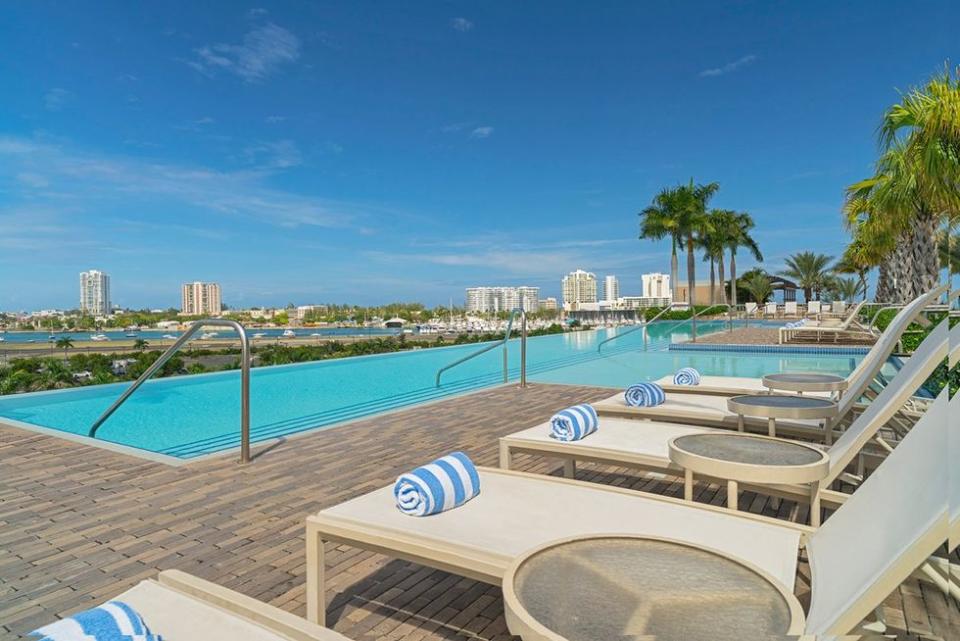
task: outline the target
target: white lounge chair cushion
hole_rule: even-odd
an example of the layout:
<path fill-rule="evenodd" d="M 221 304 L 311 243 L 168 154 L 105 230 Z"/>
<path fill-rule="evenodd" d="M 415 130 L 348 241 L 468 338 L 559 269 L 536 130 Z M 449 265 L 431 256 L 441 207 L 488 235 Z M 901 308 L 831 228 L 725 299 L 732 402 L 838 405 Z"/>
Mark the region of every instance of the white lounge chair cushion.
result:
<path fill-rule="evenodd" d="M 669 465 L 669 456 L 668 441 L 675 437 L 704 433 L 729 433 L 725 430 L 656 421 L 640 421 L 629 419 L 606 416 L 600 418 L 599 430 L 572 445 L 579 448 L 589 448 L 598 450 L 598 455 L 603 450 L 608 450 L 614 455 L 627 453 L 639 456 L 660 459 L 665 467 Z M 549 424 L 543 424 L 512 434 L 507 438 L 515 441 L 522 440 L 537 443 L 557 444 L 557 441 L 549 436 Z"/>
<path fill-rule="evenodd" d="M 655 381 L 669 393 L 673 392 L 686 393 L 696 393 L 729 395 L 763 393 L 770 391 L 762 383 L 762 378 L 757 378 L 726 376 L 702 376 L 700 385 L 693 386 L 679 386 L 673 384 L 673 377 L 669 375 Z M 830 392 L 807 392 L 806 395 L 815 396 L 830 397 Z"/>
<path fill-rule="evenodd" d="M 205 603 L 151 580 L 145 580 L 113 599 L 127 603 L 137 611 L 151 631 L 162 636 L 165 641 L 288 641 L 287 637 L 278 634 L 227 611 Z M 333 630 L 318 628 L 318 639 L 325 641 L 351 641 Z"/>
<path fill-rule="evenodd" d="M 795 527 L 758 521 L 677 501 L 654 498 L 588 483 L 562 480 L 536 475 L 517 474 L 479 467 L 482 491 L 475 499 L 453 510 L 423 518 L 412 518 L 401 513 L 394 507 L 391 487 L 385 487 L 322 511 L 321 515 L 378 530 L 388 536 L 390 532 L 417 539 L 421 544 L 451 544 L 463 549 L 465 554 L 471 549 L 501 556 L 507 562 L 528 550 L 561 538 L 602 533 L 636 533 L 679 540 L 715 549 L 747 561 L 765 570 L 789 589 L 793 590 L 800 533 Z"/>
<path fill-rule="evenodd" d="M 711 424 L 721 424 L 729 426 L 737 426 L 738 415 L 727 409 L 727 397 L 718 395 L 689 393 L 668 393 L 665 402 L 654 407 L 631 407 L 626 404 L 622 393 L 618 393 L 593 405 L 601 413 L 605 410 L 625 411 L 640 416 L 667 420 L 707 422 Z M 821 429 L 822 422 L 818 420 L 794 419 L 789 420 L 777 419 L 777 425 L 814 429 Z M 766 419 L 744 417 L 748 420 L 760 420 L 766 423 Z"/>

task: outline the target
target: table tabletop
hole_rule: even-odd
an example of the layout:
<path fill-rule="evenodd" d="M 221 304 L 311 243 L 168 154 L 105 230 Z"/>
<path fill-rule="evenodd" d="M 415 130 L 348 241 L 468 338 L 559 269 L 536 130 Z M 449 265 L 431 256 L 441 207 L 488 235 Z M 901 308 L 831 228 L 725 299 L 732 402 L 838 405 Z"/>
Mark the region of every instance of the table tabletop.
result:
<path fill-rule="evenodd" d="M 836 402 L 829 399 L 805 396 L 769 394 L 751 394 L 734 396 L 728 399 L 727 404 L 730 411 L 743 415 L 777 418 L 808 419 L 833 418 L 837 415 L 839 410 Z"/>
<path fill-rule="evenodd" d="M 803 613 L 795 597 L 772 578 L 734 558 L 686 543 L 638 536 L 602 535 L 560 541 L 537 549 L 516 560 L 506 574 L 503 585 L 509 631 L 527 641 L 586 641 L 630 639 L 652 636 L 662 639 L 683 639 L 691 641 L 782 637 L 802 631 Z"/>
<path fill-rule="evenodd" d="M 829 392 L 846 390 L 848 386 L 848 379 L 837 375 L 821 373 L 783 373 L 766 375 L 762 379 L 762 384 L 768 388 L 802 392 L 806 391 L 813 392 Z"/>

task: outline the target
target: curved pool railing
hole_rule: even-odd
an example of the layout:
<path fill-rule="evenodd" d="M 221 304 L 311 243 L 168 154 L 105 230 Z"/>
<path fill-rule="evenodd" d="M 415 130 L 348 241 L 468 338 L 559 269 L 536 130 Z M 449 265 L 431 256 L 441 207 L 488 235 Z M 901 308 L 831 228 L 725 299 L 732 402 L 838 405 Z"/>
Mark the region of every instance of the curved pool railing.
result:
<path fill-rule="evenodd" d="M 193 323 L 188 330 L 151 365 L 91 426 L 88 433 L 89 437 L 95 438 L 97 431 L 110 416 L 167 362 L 199 331 L 206 326 L 230 327 L 239 334 L 241 342 L 241 463 L 250 462 L 250 411 L 249 394 L 250 364 L 249 343 L 245 329 L 239 322 L 223 319 L 204 319 Z"/>
<path fill-rule="evenodd" d="M 498 347 L 504 347 L 503 362 L 503 383 L 508 382 L 508 367 L 506 345 L 511 335 L 513 322 L 518 314 L 524 314 L 523 309 L 519 308 L 512 311 L 503 338 L 481 349 L 455 361 L 439 369 L 436 374 L 435 379 L 435 387 L 440 387 L 441 376 L 446 371 Z"/>

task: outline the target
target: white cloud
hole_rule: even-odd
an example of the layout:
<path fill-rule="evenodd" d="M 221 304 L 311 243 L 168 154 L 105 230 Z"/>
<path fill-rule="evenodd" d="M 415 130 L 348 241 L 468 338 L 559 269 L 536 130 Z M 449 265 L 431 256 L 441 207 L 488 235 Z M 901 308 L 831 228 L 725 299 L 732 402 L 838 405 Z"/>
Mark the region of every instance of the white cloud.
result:
<path fill-rule="evenodd" d="M 702 77 L 713 77 L 722 75 L 733 72 L 756 61 L 758 56 L 750 54 L 728 63 L 722 66 L 703 70 L 698 75 Z"/>
<path fill-rule="evenodd" d="M 251 30 L 244 36 L 242 44 L 214 44 L 195 49 L 196 58 L 188 63 L 192 68 L 207 75 L 213 75 L 219 71 L 229 72 L 248 82 L 255 82 L 263 80 L 284 64 L 296 61 L 300 54 L 300 41 L 292 32 L 271 23 Z"/>
<path fill-rule="evenodd" d="M 268 187 L 267 181 L 277 170 L 294 165 L 300 157 L 297 151 L 284 143 L 263 145 L 272 151 L 260 161 L 264 165 L 241 171 L 220 171 L 203 167 L 151 162 L 135 158 L 86 153 L 56 145 L 15 138 L 0 138 L 0 164 L 11 168 L 7 178 L 0 174 L 0 190 L 11 204 L 20 201 L 57 210 L 71 207 L 80 215 L 96 215 L 112 206 L 136 207 L 138 203 L 153 207 L 160 205 L 185 206 L 209 214 L 244 217 L 260 223 L 285 227 L 311 226 L 332 228 L 357 227 L 360 220 L 380 213 L 378 209 L 361 203 L 338 201 L 284 191 Z"/>
<path fill-rule="evenodd" d="M 494 131 L 494 127 L 490 126 L 482 126 L 476 128 L 472 130 L 470 134 L 470 138 L 478 139 L 482 139 L 487 138 L 492 135 Z"/>
<path fill-rule="evenodd" d="M 288 119 L 284 116 L 276 115 L 272 115 L 265 118 L 265 122 L 269 124 L 277 124 L 285 121 Z"/>
<path fill-rule="evenodd" d="M 461 32 L 465 32 L 471 30 L 474 26 L 473 22 L 465 18 L 461 17 L 457 17 L 451 20 L 451 24 L 452 28 L 456 30 Z"/>
<path fill-rule="evenodd" d="M 290 140 L 279 140 L 281 141 L 259 143 L 245 148 L 243 154 L 248 163 L 264 169 L 281 169 L 296 166 L 302 163 L 301 153 L 294 142 Z"/>
<path fill-rule="evenodd" d="M 70 91 L 60 88 L 51 88 L 44 96 L 44 102 L 45 108 L 49 111 L 60 111 L 70 99 L 72 95 Z"/>

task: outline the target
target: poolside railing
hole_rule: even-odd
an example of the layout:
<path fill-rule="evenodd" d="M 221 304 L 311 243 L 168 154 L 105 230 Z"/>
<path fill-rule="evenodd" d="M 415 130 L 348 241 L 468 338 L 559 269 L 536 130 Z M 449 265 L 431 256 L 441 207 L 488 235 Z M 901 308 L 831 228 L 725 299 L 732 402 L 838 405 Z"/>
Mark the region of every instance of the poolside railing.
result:
<path fill-rule="evenodd" d="M 439 369 L 436 374 L 435 381 L 435 387 L 440 387 L 441 377 L 444 372 L 498 347 L 503 347 L 503 382 L 508 383 L 508 356 L 507 343 L 511 336 L 513 323 L 517 315 L 521 315 L 522 326 L 521 347 L 521 388 L 526 386 L 526 313 L 522 307 L 513 310 L 508 320 L 506 330 L 502 339 L 482 348 Z"/>
<path fill-rule="evenodd" d="M 250 462 L 250 409 L 249 392 L 250 364 L 249 343 L 245 329 L 239 322 L 223 319 L 205 319 L 196 322 L 143 373 L 92 425 L 88 433 L 88 437 L 96 437 L 97 431 L 127 399 L 168 362 L 179 349 L 185 345 L 198 331 L 207 326 L 231 327 L 240 335 L 241 346 L 241 463 Z"/>

